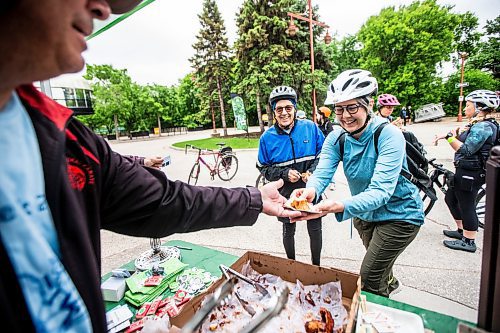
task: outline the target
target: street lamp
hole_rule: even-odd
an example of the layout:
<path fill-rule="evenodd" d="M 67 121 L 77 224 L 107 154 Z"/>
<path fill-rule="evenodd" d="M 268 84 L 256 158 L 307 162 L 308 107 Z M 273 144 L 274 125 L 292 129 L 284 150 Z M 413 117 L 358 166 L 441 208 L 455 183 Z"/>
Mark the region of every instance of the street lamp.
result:
<path fill-rule="evenodd" d="M 311 0 L 308 0 L 308 9 L 309 17 L 305 17 L 294 13 L 288 12 L 287 15 L 290 16 L 290 22 L 288 27 L 286 31 L 292 37 L 296 35 L 298 28 L 294 23 L 293 18 L 308 22 L 309 24 L 309 31 L 310 51 L 311 73 L 314 74 L 314 56 L 313 25 L 321 26 L 328 29 L 330 27 L 322 22 L 316 21 L 312 19 L 312 7 Z M 316 96 L 315 89 L 314 86 L 312 92 L 313 110 L 312 114 L 313 116 L 313 122 L 316 122 Z M 327 30 L 324 40 L 326 44 L 330 43 L 332 39 Z"/>
<path fill-rule="evenodd" d="M 462 120 L 462 102 L 464 98 L 463 95 L 463 90 L 464 70 L 464 62 L 466 58 L 467 60 L 468 54 L 467 52 L 459 52 L 459 55 L 461 59 L 461 70 L 460 89 L 459 103 L 458 122 L 461 122 Z"/>
<path fill-rule="evenodd" d="M 296 35 L 297 31 L 299 30 L 297 26 L 294 23 L 293 18 L 291 18 L 289 24 L 289 25 L 286 31 L 287 34 L 292 37 Z"/>

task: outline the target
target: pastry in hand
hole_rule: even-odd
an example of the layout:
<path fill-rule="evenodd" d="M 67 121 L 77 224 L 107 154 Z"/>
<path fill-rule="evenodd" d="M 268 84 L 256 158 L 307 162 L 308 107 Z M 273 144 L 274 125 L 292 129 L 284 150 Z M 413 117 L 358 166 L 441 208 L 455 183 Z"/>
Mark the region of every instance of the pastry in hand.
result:
<path fill-rule="evenodd" d="M 292 198 L 290 204 L 291 207 L 298 210 L 308 211 L 311 210 L 311 207 L 309 203 L 306 199 Z"/>

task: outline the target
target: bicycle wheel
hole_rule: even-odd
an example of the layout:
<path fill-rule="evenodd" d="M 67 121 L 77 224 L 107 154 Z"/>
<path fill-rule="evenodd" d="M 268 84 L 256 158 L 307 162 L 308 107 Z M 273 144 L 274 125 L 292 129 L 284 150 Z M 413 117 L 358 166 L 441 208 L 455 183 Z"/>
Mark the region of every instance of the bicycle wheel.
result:
<path fill-rule="evenodd" d="M 236 156 L 232 154 L 226 154 L 221 157 L 216 167 L 217 169 L 217 173 L 220 179 L 224 181 L 228 181 L 232 179 L 235 175 L 238 169 L 238 160 Z"/>
<path fill-rule="evenodd" d="M 434 205 L 436 201 L 430 198 L 422 191 L 420 191 L 420 195 L 423 202 L 424 208 L 424 214 L 426 215 L 430 212 Z M 436 192 L 434 188 L 432 188 L 432 191 L 435 195 L 436 193 Z"/>
<path fill-rule="evenodd" d="M 194 164 L 189 175 L 188 182 L 188 184 L 192 185 L 196 185 L 197 183 L 200 171 L 200 165 L 198 162 Z"/>
<path fill-rule="evenodd" d="M 255 187 L 260 188 L 266 184 L 270 182 L 261 174 L 259 174 L 258 178 L 257 178 Z"/>
<path fill-rule="evenodd" d="M 478 195 L 476 199 L 476 211 L 478 218 L 479 223 L 479 227 L 484 228 L 485 214 L 486 193 L 486 190 L 484 184 L 483 186 L 478 193 Z"/>

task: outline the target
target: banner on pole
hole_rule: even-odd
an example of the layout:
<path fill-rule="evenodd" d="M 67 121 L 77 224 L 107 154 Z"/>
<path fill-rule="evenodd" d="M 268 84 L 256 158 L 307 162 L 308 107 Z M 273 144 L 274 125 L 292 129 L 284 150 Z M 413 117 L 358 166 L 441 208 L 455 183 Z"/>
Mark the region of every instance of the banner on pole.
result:
<path fill-rule="evenodd" d="M 245 109 L 243 100 L 238 94 L 232 93 L 231 94 L 232 106 L 237 129 L 239 130 L 243 130 L 248 131 L 248 127 L 247 122 Z"/>

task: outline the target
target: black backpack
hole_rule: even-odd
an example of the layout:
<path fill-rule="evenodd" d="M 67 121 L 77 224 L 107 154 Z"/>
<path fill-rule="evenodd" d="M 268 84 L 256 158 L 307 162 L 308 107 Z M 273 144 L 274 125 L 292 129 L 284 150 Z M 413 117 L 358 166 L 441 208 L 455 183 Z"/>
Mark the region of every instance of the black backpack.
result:
<path fill-rule="evenodd" d="M 492 148 L 496 146 L 500 145 L 500 126 L 496 120 L 492 118 L 486 118 L 484 121 L 492 128 L 493 132 L 492 142 L 490 147 L 486 155 L 486 151 L 484 156 L 483 152 L 479 151 L 478 153 L 482 166 L 485 171 L 486 167 L 486 162 L 490 153 Z"/>
<path fill-rule="evenodd" d="M 406 143 L 406 147 L 407 163 L 409 172 L 403 169 L 401 171 L 401 175 L 408 179 L 422 191 L 432 200 L 437 200 L 431 179 L 427 174 L 429 165 L 427 158 L 425 156 L 426 152 L 425 152 L 423 144 L 421 144 L 413 133 L 409 132 L 403 132 Z M 380 134 L 388 123 L 383 123 L 374 131 L 374 144 L 376 153 L 378 156 L 378 141 Z M 341 134 L 339 139 L 341 160 L 343 160 L 345 139 L 345 133 Z"/>
<path fill-rule="evenodd" d="M 495 146 L 500 145 L 500 126 L 496 120 L 492 118 L 486 118 L 485 121 L 492 127 L 493 131 L 494 138 L 493 139 L 493 146 Z"/>

